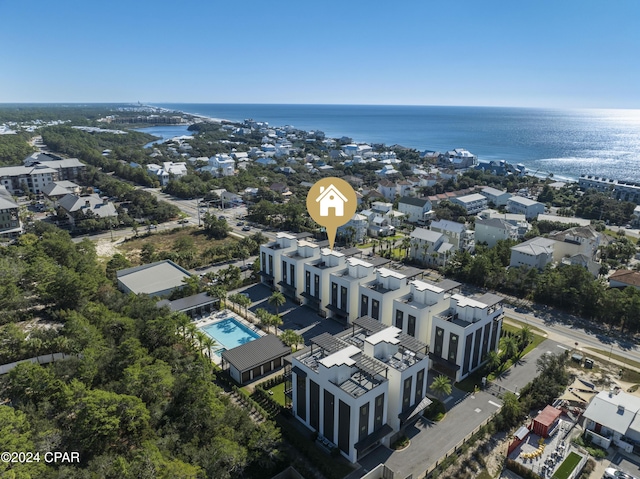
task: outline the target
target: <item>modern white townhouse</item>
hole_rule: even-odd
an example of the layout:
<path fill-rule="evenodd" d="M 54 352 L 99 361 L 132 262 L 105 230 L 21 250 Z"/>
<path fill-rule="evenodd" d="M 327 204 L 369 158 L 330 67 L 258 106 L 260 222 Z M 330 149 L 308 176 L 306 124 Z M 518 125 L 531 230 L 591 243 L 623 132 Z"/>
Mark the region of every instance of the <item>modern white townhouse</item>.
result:
<path fill-rule="evenodd" d="M 348 256 L 341 252 L 335 251 L 328 248 L 323 248 L 320 253 L 320 258 L 312 261 L 308 261 L 304 263 L 304 270 L 305 282 L 304 291 L 300 294 L 305 300 L 303 304 L 318 312 L 323 317 L 327 317 L 329 311 L 326 307 L 330 294 L 330 275 L 335 272 L 344 270 L 347 265 L 346 261 Z"/>
<path fill-rule="evenodd" d="M 516 214 L 523 214 L 527 220 L 535 219 L 539 214 L 543 214 L 545 211 L 545 204 L 526 198 L 519 196 L 513 196 L 508 199 L 506 208 L 508 212 Z"/>
<path fill-rule="evenodd" d="M 304 265 L 308 262 L 320 258 L 320 248 L 318 244 L 303 240 L 298 240 L 296 248 L 291 251 L 284 252 L 280 255 L 281 261 L 280 276 L 275 277 L 278 279 L 277 283 L 281 288 L 282 293 L 286 296 L 292 298 L 297 304 L 302 304 L 303 300 L 302 293 L 305 288 Z"/>
<path fill-rule="evenodd" d="M 419 280 L 409 281 L 410 288 L 408 293 L 393 300 L 392 324 L 406 334 L 428 344 L 430 340 L 432 327 L 431 323 L 434 315 L 441 313 L 450 307 L 450 297 L 459 291 L 460 283 L 450 280 L 444 280 L 438 283 Z"/>
<path fill-rule="evenodd" d="M 294 416 L 308 428 L 318 433 L 319 439 L 326 447 L 337 447 L 341 454 L 351 462 L 356 462 L 381 443 L 388 446 L 405 427 L 413 422 L 431 401 L 426 398 L 428 360 L 426 344 L 404 334 L 397 328 L 384 325 L 369 317 L 355 319 L 351 328 L 334 336 L 326 333 L 312 339 L 309 347 L 295 353 L 291 357 L 290 381 L 285 388 L 291 395 Z"/>
<path fill-rule="evenodd" d="M 483 187 L 480 193 L 487 198 L 488 202 L 493 203 L 494 207 L 506 206 L 508 199 L 512 197 L 510 193 L 490 187 Z"/>
<path fill-rule="evenodd" d="M 359 286 L 359 316 L 370 316 L 374 319 L 381 322 L 386 325 L 392 325 L 393 300 L 405 295 L 409 292 L 408 278 L 405 274 L 382 267 L 376 271 L 374 280 L 367 282 L 362 282 Z"/>
<path fill-rule="evenodd" d="M 329 276 L 329 297 L 323 299 L 324 305 L 329 312 L 329 316 L 339 321 L 350 324 L 360 316 L 359 285 L 373 281 L 376 277 L 376 269 L 390 261 L 385 259 L 374 257 L 367 261 L 352 257 L 346 260 L 347 267 L 343 270 L 332 272 Z"/>
<path fill-rule="evenodd" d="M 280 232 L 276 234 L 276 240 L 260 246 L 260 267 L 261 282 L 275 289 L 276 285 L 282 279 L 282 263 L 281 258 L 284 254 L 294 252 L 297 248 L 297 236 L 288 233 Z"/>
<path fill-rule="evenodd" d="M 460 205 L 464 207 L 466 211 L 469 215 L 478 213 L 487 208 L 488 202 L 487 197 L 479 193 L 475 193 L 467 195 L 451 198 L 452 203 Z"/>
<path fill-rule="evenodd" d="M 429 356 L 432 361 L 431 368 L 452 378 L 456 381 L 461 381 L 484 364 L 488 351 L 497 351 L 502 325 L 503 318 L 502 297 L 489 293 L 476 298 L 470 298 L 456 293 L 450 297 L 450 307 L 441 313 L 434 315 L 432 319 L 432 328 L 429 345 Z"/>

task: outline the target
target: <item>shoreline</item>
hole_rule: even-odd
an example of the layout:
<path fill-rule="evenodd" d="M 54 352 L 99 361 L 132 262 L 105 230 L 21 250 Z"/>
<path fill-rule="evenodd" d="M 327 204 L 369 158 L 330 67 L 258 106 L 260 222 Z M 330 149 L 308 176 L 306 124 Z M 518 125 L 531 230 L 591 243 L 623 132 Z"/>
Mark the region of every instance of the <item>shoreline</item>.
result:
<path fill-rule="evenodd" d="M 210 117 L 202 114 L 196 114 L 180 110 L 171 109 L 150 105 L 142 105 L 147 107 L 154 108 L 163 112 L 170 113 L 179 113 L 183 115 L 215 123 L 226 123 L 236 125 L 242 125 L 244 121 L 237 121 L 219 118 Z M 538 169 L 534 172 L 530 169 L 525 167 L 525 176 L 529 176 L 536 177 L 540 179 L 552 179 L 556 181 L 568 183 L 578 183 L 578 179 L 566 176 L 550 171 L 542 171 Z M 484 164 L 488 164 L 493 161 L 501 161 L 492 158 L 491 160 L 478 158 L 478 162 Z M 419 149 L 407 147 L 398 146 L 412 150 L 421 153 Z M 358 144 L 371 144 L 376 142 L 359 142 L 353 141 Z M 280 128 L 287 125 L 269 125 L 271 127 Z M 305 130 L 289 125 L 300 131 L 307 132 L 310 130 Z M 336 141 L 338 137 L 327 137 Z M 385 144 L 385 147 L 390 148 L 390 146 Z M 259 122 L 263 120 L 255 120 Z M 428 149 L 423 150 L 427 151 Z"/>

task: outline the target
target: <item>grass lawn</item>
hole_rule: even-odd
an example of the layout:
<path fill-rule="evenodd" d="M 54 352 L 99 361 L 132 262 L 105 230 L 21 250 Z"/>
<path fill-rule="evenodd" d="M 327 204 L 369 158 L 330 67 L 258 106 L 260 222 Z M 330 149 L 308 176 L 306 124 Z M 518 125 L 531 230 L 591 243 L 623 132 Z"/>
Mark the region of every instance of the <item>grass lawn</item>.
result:
<path fill-rule="evenodd" d="M 610 357 L 628 366 L 636 369 L 640 369 L 640 363 L 626 358 L 617 354 L 613 353 L 610 355 L 611 352 L 587 346 L 583 349 L 587 349 L 597 353 L 605 357 Z M 633 371 L 629 370 L 625 368 L 624 370 L 622 380 L 629 382 L 640 382 L 640 373 Z M 598 361 L 607 362 L 606 360 L 598 359 Z M 617 365 L 610 365 L 616 367 L 620 367 Z"/>
<path fill-rule="evenodd" d="M 563 462 L 557 470 L 552 477 L 552 479 L 567 479 L 576 467 L 581 460 L 581 456 L 574 452 L 571 452 Z"/>
<path fill-rule="evenodd" d="M 200 254 L 207 249 L 216 246 L 237 242 L 237 240 L 230 237 L 223 240 L 210 240 L 204 232 L 196 227 L 188 226 L 185 227 L 177 226 L 171 230 L 163 231 L 157 233 L 145 234 L 147 230 L 140 229 L 139 237 L 128 240 L 118 246 L 118 250 L 130 260 L 134 264 L 140 264 L 139 253 L 145 244 L 152 244 L 155 248 L 156 253 L 175 250 L 174 245 L 177 240 L 183 238 L 188 237 L 192 239 L 197 253 Z"/>
<path fill-rule="evenodd" d="M 284 407 L 285 405 L 285 393 L 284 395 L 285 388 L 285 384 L 284 382 L 279 384 L 268 390 L 266 391 L 269 392 L 269 391 L 273 392 L 272 399 L 273 399 L 279 404 Z"/>
<path fill-rule="evenodd" d="M 482 381 L 482 377 L 486 375 L 489 380 L 494 380 L 496 375 L 500 374 L 508 369 L 513 365 L 512 360 L 508 360 L 500 369 L 487 374 L 482 367 L 463 380 L 455 384 L 457 388 L 467 392 L 474 392 L 476 386 L 481 387 Z M 543 342 L 546 338 L 542 336 L 543 331 L 534 327 L 529 327 L 533 333 L 533 340 L 524 350 L 522 356 L 524 356 L 530 352 Z M 502 326 L 503 330 L 517 334 L 520 330 L 522 326 L 515 326 L 506 322 L 506 321 L 518 323 L 523 326 L 526 324 L 510 318 L 505 318 L 505 321 Z"/>

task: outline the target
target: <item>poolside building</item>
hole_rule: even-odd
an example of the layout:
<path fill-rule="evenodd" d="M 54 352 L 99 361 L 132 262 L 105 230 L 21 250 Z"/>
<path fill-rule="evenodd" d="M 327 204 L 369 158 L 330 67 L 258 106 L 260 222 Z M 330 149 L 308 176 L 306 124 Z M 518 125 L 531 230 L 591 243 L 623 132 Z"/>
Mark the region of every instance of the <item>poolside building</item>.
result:
<path fill-rule="evenodd" d="M 221 355 L 222 359 L 222 366 L 223 370 L 227 370 L 231 377 L 240 384 L 246 384 L 273 372 L 276 371 L 284 366 L 284 358 L 291 354 L 291 348 L 287 346 L 275 335 L 269 334 L 229 350 L 224 350 Z"/>

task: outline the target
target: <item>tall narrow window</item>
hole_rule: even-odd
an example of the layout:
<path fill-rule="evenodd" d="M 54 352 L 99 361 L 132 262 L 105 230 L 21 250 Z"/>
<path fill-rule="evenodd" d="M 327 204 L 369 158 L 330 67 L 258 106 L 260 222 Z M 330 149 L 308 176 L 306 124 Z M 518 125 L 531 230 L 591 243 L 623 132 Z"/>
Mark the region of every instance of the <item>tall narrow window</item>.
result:
<path fill-rule="evenodd" d="M 396 310 L 395 322 L 395 326 L 402 331 L 403 327 L 403 322 L 404 312 L 400 310 Z"/>
<path fill-rule="evenodd" d="M 361 295 L 360 316 L 365 316 L 369 314 L 368 300 L 368 296 L 364 295 Z"/>
<path fill-rule="evenodd" d="M 409 315 L 408 318 L 408 323 L 407 334 L 413 337 L 415 337 L 416 320 L 416 316 Z"/>
<path fill-rule="evenodd" d="M 337 307 L 338 303 L 338 285 L 332 281 L 331 286 L 331 303 L 332 305 Z"/>
<path fill-rule="evenodd" d="M 371 313 L 371 317 L 374 319 L 379 320 L 379 301 L 374 299 L 372 301 Z"/>
<path fill-rule="evenodd" d="M 305 291 L 307 294 L 311 294 L 311 275 L 310 271 L 305 271 Z"/>
<path fill-rule="evenodd" d="M 347 309 L 347 303 L 348 297 L 347 292 L 347 288 L 343 286 L 341 286 L 341 290 L 340 295 L 341 293 L 340 302 L 340 308 L 344 311 L 348 310 Z"/>

